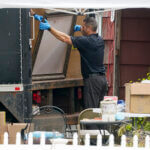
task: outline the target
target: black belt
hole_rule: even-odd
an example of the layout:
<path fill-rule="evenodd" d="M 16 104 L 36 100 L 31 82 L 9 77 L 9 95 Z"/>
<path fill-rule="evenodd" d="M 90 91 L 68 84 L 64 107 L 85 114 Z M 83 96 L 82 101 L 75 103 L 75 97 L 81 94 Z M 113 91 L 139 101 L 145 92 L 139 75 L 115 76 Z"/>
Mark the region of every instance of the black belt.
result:
<path fill-rule="evenodd" d="M 85 76 L 85 80 L 86 79 L 90 77 L 100 76 L 104 76 L 106 74 L 102 73 L 91 73 L 93 74 L 89 74 Z"/>

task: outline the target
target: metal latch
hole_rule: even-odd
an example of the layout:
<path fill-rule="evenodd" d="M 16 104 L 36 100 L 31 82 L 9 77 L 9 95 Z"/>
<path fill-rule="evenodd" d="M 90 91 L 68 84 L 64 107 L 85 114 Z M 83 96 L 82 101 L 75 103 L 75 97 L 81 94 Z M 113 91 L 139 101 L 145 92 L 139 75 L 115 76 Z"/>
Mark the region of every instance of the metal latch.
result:
<path fill-rule="evenodd" d="M 33 15 L 32 17 L 30 11 L 29 13 L 29 18 L 30 16 L 33 20 L 33 26 L 32 30 L 33 28 L 33 33 L 32 38 L 29 39 L 29 43 L 31 49 L 32 47 L 32 40 L 36 39 L 35 38 L 35 20 Z"/>

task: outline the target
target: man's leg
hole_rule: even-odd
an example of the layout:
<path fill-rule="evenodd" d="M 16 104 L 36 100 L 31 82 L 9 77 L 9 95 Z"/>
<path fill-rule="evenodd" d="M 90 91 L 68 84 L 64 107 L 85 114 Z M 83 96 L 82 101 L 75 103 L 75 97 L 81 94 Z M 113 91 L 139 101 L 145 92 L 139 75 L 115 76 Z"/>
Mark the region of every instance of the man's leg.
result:
<path fill-rule="evenodd" d="M 99 108 L 100 104 L 99 104 L 102 99 L 103 101 L 103 97 L 106 95 L 107 89 L 107 82 L 105 76 L 94 76 L 96 77 L 91 77 L 87 79 L 84 80 L 84 89 L 83 93 L 84 103 L 85 108 Z"/>

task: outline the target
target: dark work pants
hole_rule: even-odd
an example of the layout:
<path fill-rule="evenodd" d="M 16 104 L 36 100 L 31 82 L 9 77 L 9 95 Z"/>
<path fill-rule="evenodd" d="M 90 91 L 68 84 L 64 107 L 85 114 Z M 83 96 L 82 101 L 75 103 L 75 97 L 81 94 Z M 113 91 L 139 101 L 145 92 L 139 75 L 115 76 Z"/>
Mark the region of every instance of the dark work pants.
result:
<path fill-rule="evenodd" d="M 106 94 L 107 96 L 107 93 L 108 87 L 106 78 L 103 74 L 103 76 L 99 75 L 93 75 L 86 79 L 84 79 L 84 88 L 83 92 L 84 104 L 84 109 L 89 108 L 100 108 L 100 100 L 101 102 Z M 86 129 L 90 130 L 93 129 L 102 129 L 104 128 L 103 125 L 100 127 L 95 126 L 97 125 L 90 125 L 88 126 L 87 124 Z M 92 145 L 96 145 L 96 139 L 92 139 L 90 140 L 91 144 Z"/>
<path fill-rule="evenodd" d="M 99 108 L 100 106 L 100 101 L 103 100 L 104 97 L 107 93 L 107 89 L 108 89 L 106 77 L 101 75 L 93 75 L 88 78 L 84 79 L 84 88 L 83 92 L 84 104 L 84 109 L 89 108 Z"/>

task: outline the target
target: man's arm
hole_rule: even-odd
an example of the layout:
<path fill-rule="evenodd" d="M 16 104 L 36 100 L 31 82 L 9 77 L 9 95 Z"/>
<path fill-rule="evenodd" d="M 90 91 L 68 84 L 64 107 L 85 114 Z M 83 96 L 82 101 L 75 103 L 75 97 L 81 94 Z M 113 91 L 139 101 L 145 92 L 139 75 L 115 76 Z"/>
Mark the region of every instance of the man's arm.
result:
<path fill-rule="evenodd" d="M 66 43 L 72 45 L 72 41 L 70 36 L 65 33 L 61 32 L 57 30 L 52 27 L 51 27 L 49 31 L 52 33 L 50 34 L 52 34 L 58 39 L 61 41 Z"/>
<path fill-rule="evenodd" d="M 49 24 L 49 27 L 47 26 L 49 29 L 49 30 L 55 37 L 61 41 L 66 43 L 72 45 L 72 41 L 70 36 L 53 28 L 52 26 L 51 28 Z M 32 15 L 37 15 L 35 13 L 31 8 L 31 11 L 30 11 Z M 38 16 L 37 14 L 38 17 L 42 17 L 43 16 Z M 40 24 L 44 25 L 44 23 L 42 23 Z M 36 19 L 40 21 L 42 20 Z M 47 24 L 48 24 L 47 20 L 46 23 Z M 35 16 L 33 16 L 35 17 L 37 17 Z"/>
<path fill-rule="evenodd" d="M 72 41 L 70 36 L 65 33 L 61 32 L 57 30 L 52 27 L 51 26 L 45 18 L 44 21 L 45 22 L 40 22 L 39 28 L 41 29 L 39 30 L 49 30 L 55 37 L 61 41 L 66 43 L 72 45 Z"/>
<path fill-rule="evenodd" d="M 61 40 L 61 41 L 71 45 L 73 44 L 70 36 L 53 28 L 51 27 L 49 31 L 58 39 Z M 80 25 L 75 25 L 74 28 L 75 33 L 77 31 L 81 31 L 82 26 Z"/>

